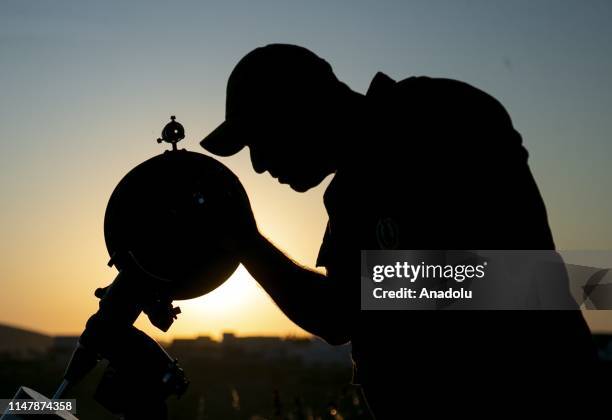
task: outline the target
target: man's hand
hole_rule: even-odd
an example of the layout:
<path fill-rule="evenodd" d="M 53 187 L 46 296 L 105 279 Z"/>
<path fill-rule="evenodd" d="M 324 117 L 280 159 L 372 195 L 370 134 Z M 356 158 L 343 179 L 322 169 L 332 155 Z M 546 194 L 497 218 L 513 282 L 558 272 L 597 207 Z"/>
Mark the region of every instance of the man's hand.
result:
<path fill-rule="evenodd" d="M 338 280 L 301 266 L 293 261 L 264 237 L 258 234 L 254 242 L 250 243 L 241 261 L 247 270 L 266 291 L 272 298 L 285 315 L 302 328 L 334 345 L 343 344 L 350 341 L 353 318 L 356 314 L 351 311 L 352 305 L 346 297 L 348 291 L 343 289 Z"/>
<path fill-rule="evenodd" d="M 347 309 L 346 300 L 343 296 L 336 280 L 301 266 L 290 259 L 259 233 L 246 191 L 236 178 L 237 184 L 226 190 L 222 206 L 215 207 L 212 217 L 215 223 L 206 222 L 219 242 L 219 246 L 239 259 L 246 269 L 273 299 L 282 311 L 293 321 L 301 327 L 333 344 L 341 344 L 350 340 L 349 325 L 352 314 Z"/>
<path fill-rule="evenodd" d="M 212 230 L 220 248 L 235 256 L 242 261 L 245 255 L 252 247 L 257 240 L 259 233 L 255 219 L 248 196 L 244 188 L 236 177 L 235 183 L 224 191 L 224 195 L 220 201 L 224 205 L 216 205 L 219 203 L 214 203 L 214 208 L 211 215 L 207 215 L 203 217 L 212 217 L 213 220 L 203 221 Z"/>

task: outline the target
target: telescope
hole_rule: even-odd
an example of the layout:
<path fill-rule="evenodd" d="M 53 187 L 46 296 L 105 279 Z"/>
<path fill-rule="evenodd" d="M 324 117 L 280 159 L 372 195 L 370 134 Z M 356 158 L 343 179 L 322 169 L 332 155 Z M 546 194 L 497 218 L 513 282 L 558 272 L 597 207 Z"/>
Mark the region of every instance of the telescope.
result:
<path fill-rule="evenodd" d="M 180 313 L 180 309 L 172 305 L 174 301 L 194 298 L 210 292 L 228 279 L 238 266 L 239 260 L 220 246 L 224 231 L 222 220 L 231 220 L 232 212 L 238 211 L 240 206 L 248 206 L 248 198 L 238 178 L 224 165 L 209 156 L 177 148 L 177 143 L 186 137 L 184 127 L 172 116 L 157 142 L 170 144 L 172 148 L 134 167 L 120 181 L 110 196 L 104 219 L 104 236 L 110 259 L 108 265 L 117 269 L 117 274 L 112 284 L 95 290 L 95 296 L 100 299 L 98 311 L 89 318 L 66 369 L 61 383 L 50 401 L 66 398 L 72 389 L 103 359 L 109 362 L 93 398 L 120 419 L 167 419 L 166 399 L 171 395 L 182 396 L 189 382 L 179 364 L 157 342 L 132 324 L 144 312 L 155 327 L 166 333 Z M 50 400 L 29 388 L 21 387 L 14 399 Z M 1 420 L 24 418 L 20 414 L 5 413 Z M 76 418 L 57 412 L 53 418 Z"/>

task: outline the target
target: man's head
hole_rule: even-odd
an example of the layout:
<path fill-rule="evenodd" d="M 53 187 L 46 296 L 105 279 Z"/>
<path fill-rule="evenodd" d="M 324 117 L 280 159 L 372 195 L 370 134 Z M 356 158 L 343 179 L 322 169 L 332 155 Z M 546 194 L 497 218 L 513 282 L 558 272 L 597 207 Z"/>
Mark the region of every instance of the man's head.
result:
<path fill-rule="evenodd" d="M 202 141 L 201 145 L 210 152 L 222 156 L 228 156 L 238 152 L 245 146 L 249 147 L 253 166 L 258 173 L 268 172 L 282 183 L 289 184 L 295 191 L 305 191 L 319 184 L 326 176 L 335 171 L 338 146 L 344 136 L 347 98 L 356 95 L 336 78 L 329 64 L 307 49 L 298 46 L 283 44 L 271 44 L 254 50 L 241 59 L 230 75 L 227 86 L 225 121 Z"/>

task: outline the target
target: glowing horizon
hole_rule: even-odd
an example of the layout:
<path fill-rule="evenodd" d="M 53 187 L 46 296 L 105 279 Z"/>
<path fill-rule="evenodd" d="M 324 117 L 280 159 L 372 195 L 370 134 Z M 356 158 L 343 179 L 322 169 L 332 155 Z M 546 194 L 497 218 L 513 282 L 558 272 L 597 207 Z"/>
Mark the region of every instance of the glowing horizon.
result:
<path fill-rule="evenodd" d="M 92 292 L 112 281 L 117 271 L 106 266 L 108 260 L 102 229 L 106 203 L 117 182 L 134 166 L 164 150 L 155 140 L 172 114 L 185 126 L 187 135 L 180 147 L 202 152 L 197 142 L 223 120 L 226 79 L 237 61 L 251 49 L 274 41 L 304 45 L 329 61 L 339 78 L 358 92 L 365 92 L 373 75 L 380 70 L 397 79 L 421 74 L 465 80 L 497 97 L 508 110 L 529 151 L 531 167 L 546 203 L 550 222 L 558 249 L 612 249 L 612 197 L 609 193 L 612 116 L 612 56 L 608 54 L 612 28 L 606 18 L 612 11 L 610 2 L 571 3 L 553 8 L 527 1 L 462 3 L 449 0 L 422 3 L 390 1 L 383 8 L 370 2 L 311 2 L 290 5 L 267 1 L 254 3 L 246 1 L 173 4 L 180 16 L 169 29 L 168 7 L 154 2 L 96 2 L 11 0 L 4 2 L 0 23 L 0 83 L 4 89 L 0 98 L 0 198 L 0 322 L 54 334 L 78 334 L 99 303 Z M 276 183 L 268 174 L 256 175 L 250 164 L 247 150 L 229 158 L 219 158 L 244 182 L 261 232 L 299 263 L 313 268 L 327 220 L 321 197 L 329 179 L 304 195 Z M 282 314 L 242 267 L 226 284 L 206 297 L 178 303 L 183 312 L 168 334 L 161 334 L 140 318 L 137 325 L 161 340 L 176 336 L 217 335 L 228 329 L 238 334 L 306 334 Z M 612 332 L 612 313 L 591 311 L 586 315 L 592 330 Z"/>

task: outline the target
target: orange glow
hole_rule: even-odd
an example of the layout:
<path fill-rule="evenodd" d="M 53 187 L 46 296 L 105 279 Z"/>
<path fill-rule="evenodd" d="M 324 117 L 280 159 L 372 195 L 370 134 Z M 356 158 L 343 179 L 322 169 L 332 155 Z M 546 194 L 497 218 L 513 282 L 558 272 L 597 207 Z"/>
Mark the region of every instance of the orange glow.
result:
<path fill-rule="evenodd" d="M 19 169 L 20 176 L 8 185 L 0 216 L 0 279 L 2 286 L 0 296 L 0 322 L 51 334 L 79 334 L 89 316 L 97 310 L 97 299 L 92 295 L 95 289 L 110 283 L 116 274 L 115 269 L 106 267 L 108 258 L 103 235 L 103 219 L 107 200 L 116 184 L 130 168 L 162 151 L 145 133 L 126 129 L 118 140 L 109 141 L 103 129 L 96 131 L 92 127 L 88 141 L 104 146 L 96 159 L 80 160 L 67 156 L 45 159 L 35 153 Z M 252 334 L 277 335 L 306 335 L 304 331 L 288 320 L 241 265 L 234 275 L 223 285 L 208 295 L 193 300 L 177 302 L 183 311 L 168 333 L 162 333 L 151 326 L 144 315 L 135 324 L 154 336 L 164 340 L 177 336 L 211 335 L 217 337 L 227 330 L 239 335 Z M 255 174 L 248 161 L 248 151 L 243 151 L 236 156 L 221 160 L 239 176 L 248 192 L 260 230 L 300 263 L 313 266 L 326 222 L 326 216 L 322 201 L 322 194 L 327 182 L 307 194 L 298 194 L 279 184 L 269 176 Z M 128 147 L 119 157 L 116 153 L 119 141 L 134 145 L 132 153 Z M 151 121 L 132 121 L 131 127 L 151 126 Z M 183 146 L 191 150 L 199 150 L 186 140 Z"/>

